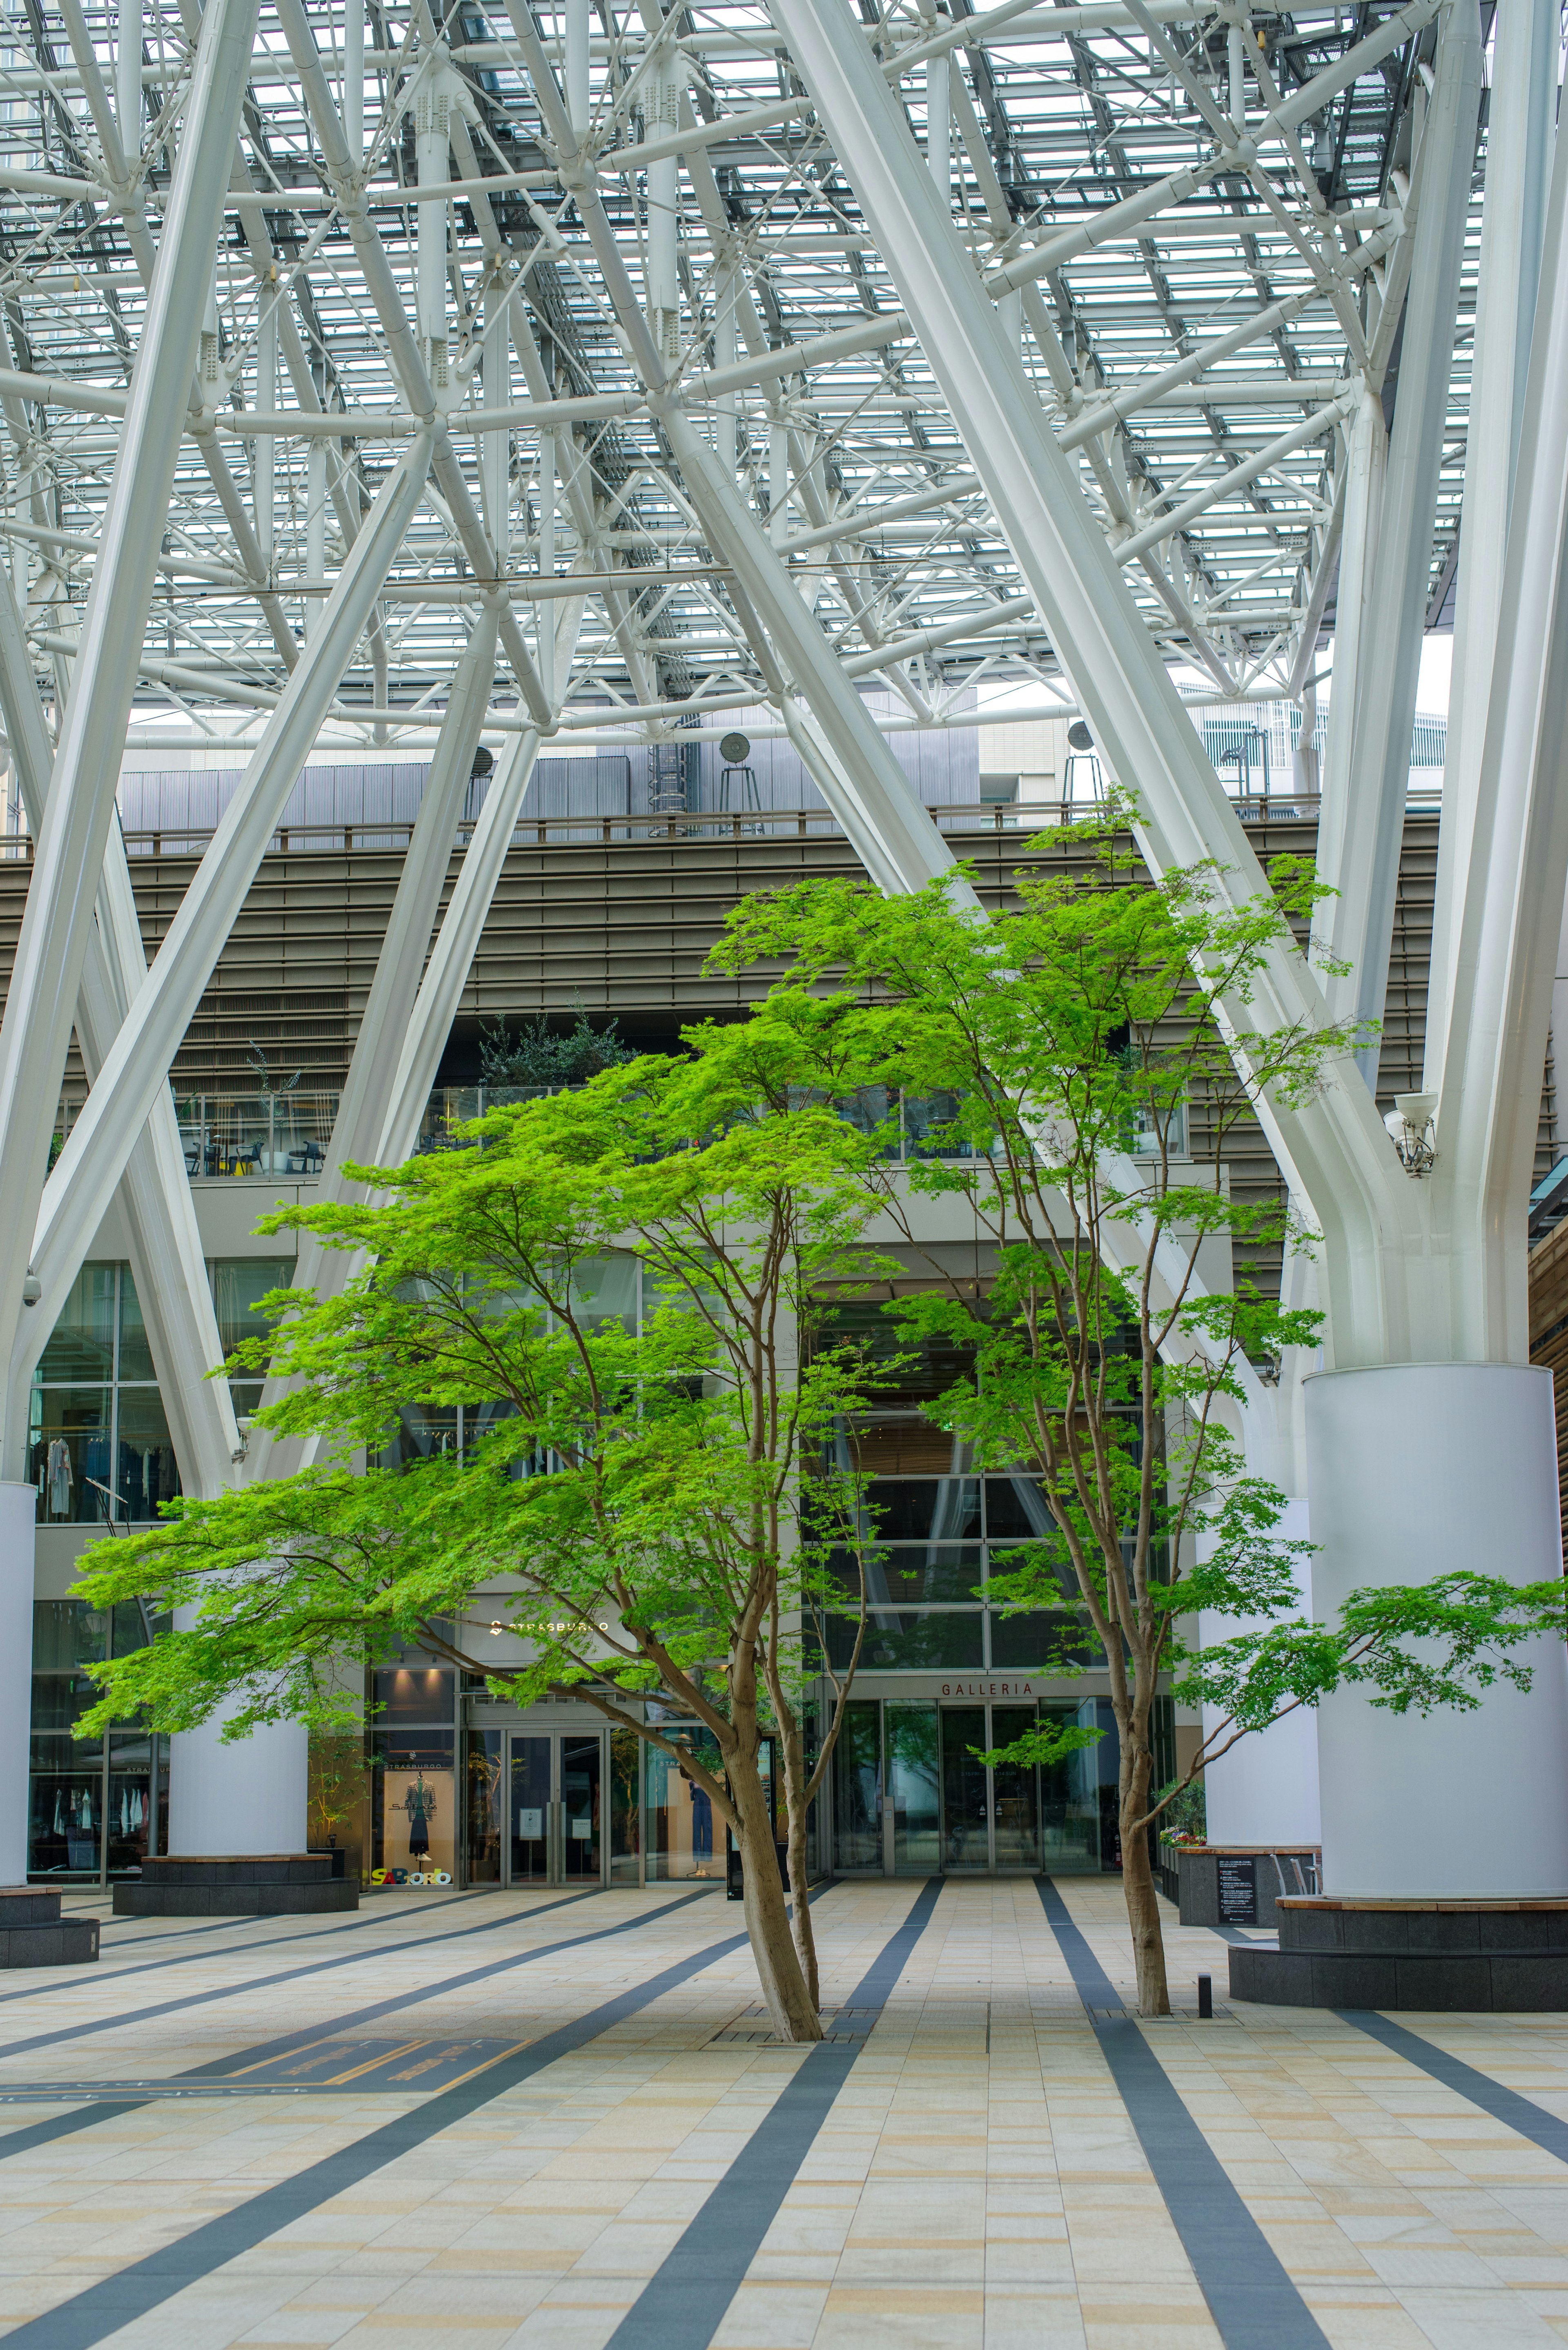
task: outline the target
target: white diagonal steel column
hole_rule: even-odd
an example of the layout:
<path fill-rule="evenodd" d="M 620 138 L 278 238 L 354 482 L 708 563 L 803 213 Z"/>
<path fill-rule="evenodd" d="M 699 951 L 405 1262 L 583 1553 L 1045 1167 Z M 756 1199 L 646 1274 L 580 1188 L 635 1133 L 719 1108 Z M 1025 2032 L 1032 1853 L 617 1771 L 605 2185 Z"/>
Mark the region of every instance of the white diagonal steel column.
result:
<path fill-rule="evenodd" d="M 12 1218 L 26 1232 L 40 1192 L 110 824 L 125 734 L 196 354 L 200 326 L 251 54 L 257 0 L 212 0 L 202 25 L 193 80 L 82 633 L 74 689 L 63 724 L 0 1036 L 0 1193 Z M 0 1351 L 9 1361 L 27 1268 L 24 1249 L 14 1246 L 0 1263 Z M 145 1102 L 125 1143 L 128 1149 L 147 1114 Z"/>
<path fill-rule="evenodd" d="M 1557 139 L 1496 636 L 1486 733 L 1457 940 L 1438 1128 L 1434 1192 L 1451 1222 L 1456 1319 L 1468 1353 L 1521 1364 L 1529 1358 L 1525 1222 L 1550 1009 L 1568 868 L 1568 140 Z"/>
<path fill-rule="evenodd" d="M 1345 784 L 1344 812 L 1330 818 L 1331 856 L 1320 844 L 1319 873 L 1338 891 L 1320 918 L 1334 955 L 1351 968 L 1326 979 L 1324 990 L 1333 1015 L 1380 1022 L 1386 996 L 1438 486 L 1446 429 L 1458 303 L 1482 78 L 1478 0 L 1454 0 L 1439 36 L 1433 93 L 1422 146 L 1420 210 L 1415 238 L 1396 400 L 1368 599 L 1354 680 L 1334 679 L 1335 707 L 1348 683 L 1354 695 L 1352 746 L 1347 769 L 1332 771 L 1329 785 Z M 1376 1086 L 1378 1054 L 1376 1045 L 1358 1056 L 1368 1084 Z"/>
<path fill-rule="evenodd" d="M 842 0 L 773 0 L 772 13 L 814 98 L 1017 563 L 1110 769 L 1140 800 L 1139 838 L 1157 872 L 1213 858 L 1222 870 L 1216 884 L 1240 900 L 1266 891 L 1266 879 L 1121 579 L 1110 550 L 919 155 L 905 119 Z M 1309 1199 L 1327 1237 L 1334 1346 L 1344 1359 L 1377 1361 L 1432 1351 L 1445 1337 L 1423 1272 L 1420 1215 L 1365 1089 L 1340 1084 L 1298 1112 L 1262 1103 L 1266 1128 L 1293 1187 Z M 1237 1024 L 1273 1030 L 1324 1020 L 1322 995 L 1300 954 L 1283 946 L 1271 954 L 1254 998 Z"/>
<path fill-rule="evenodd" d="M 1457 932 L 1467 880 L 1487 722 L 1488 704 L 1554 142 L 1560 10 L 1555 0 L 1515 0 L 1496 19 L 1456 598 L 1453 654 L 1425 1037 L 1425 1086 L 1438 1090 L 1445 1056 Z"/>
<path fill-rule="evenodd" d="M 185 1491 L 212 1494 L 228 1481 L 239 1440 L 226 1378 L 209 1378 L 223 1359 L 173 1104 L 165 1089 L 160 1096 L 129 1159 L 119 1197 L 127 1229 L 131 1267 Z M 112 827 L 76 1014 L 77 1037 L 90 1086 L 146 969 L 135 902 L 119 831 Z M 0 567 L 0 698 L 29 825 L 37 837 L 52 756 L 9 577 Z M 52 1283 L 22 1316 L 13 1352 L 10 1391 L 18 1408 L 25 1404 L 34 1368 L 65 1303 L 64 1293 Z M 20 1430 L 10 1450 L 16 1457 L 25 1438 Z"/>
<path fill-rule="evenodd" d="M 132 1140 L 164 1080 L 169 1057 L 183 1035 L 350 660 L 423 490 L 433 437 L 427 430 L 414 439 L 382 486 L 326 603 L 320 624 L 291 677 L 183 899 L 43 1194 L 33 1258 L 46 1280 L 57 1277 L 57 1268 L 78 1263 L 114 1191 Z"/>
<path fill-rule="evenodd" d="M 498 616 L 493 603 L 483 607 L 453 681 L 340 1099 L 331 1143 L 316 1195 L 318 1205 L 342 1198 L 351 1188 L 341 1172 L 346 1162 L 377 1162 L 402 1052 L 415 1024 L 421 981 L 494 676 Z M 301 1233 L 292 1284 L 324 1297 L 340 1294 L 355 1266 L 349 1253 L 327 1248 L 309 1232 Z M 299 1464 L 300 1444 L 261 1428 L 250 1437 L 245 1475 L 252 1481 L 289 1472 Z M 272 1403 L 282 1388 L 268 1381 L 263 1402 Z M 450 1016 L 435 1043 L 437 1057 L 444 1045 Z"/>
<path fill-rule="evenodd" d="M 398 1165 L 412 1153 L 440 1061 L 507 854 L 537 756 L 540 736 L 531 728 L 513 739 L 492 777 L 424 973 L 405 1036 L 374 1161 L 385 1166 Z"/>

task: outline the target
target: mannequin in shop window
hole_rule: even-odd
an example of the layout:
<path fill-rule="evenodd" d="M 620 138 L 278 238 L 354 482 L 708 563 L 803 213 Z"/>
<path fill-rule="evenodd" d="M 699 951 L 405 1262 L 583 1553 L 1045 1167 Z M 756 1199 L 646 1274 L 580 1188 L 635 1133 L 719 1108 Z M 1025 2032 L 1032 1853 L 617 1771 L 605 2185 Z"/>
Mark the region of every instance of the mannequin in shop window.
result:
<path fill-rule="evenodd" d="M 48 1445 L 45 1466 L 47 1514 L 57 1517 L 69 1517 L 71 1507 L 73 1471 L 68 1445 L 63 1438 L 57 1436 Z"/>
<path fill-rule="evenodd" d="M 434 1815 L 437 1802 L 434 1792 L 427 1787 L 421 1773 L 404 1795 L 402 1806 L 410 1820 L 409 1852 L 410 1862 L 422 1859 L 430 1853 L 429 1824 Z"/>
<path fill-rule="evenodd" d="M 691 1783 L 690 1790 L 691 1802 L 691 1849 L 694 1863 L 701 1865 L 703 1872 L 712 1857 L 712 1813 L 711 1801 L 706 1791 Z"/>

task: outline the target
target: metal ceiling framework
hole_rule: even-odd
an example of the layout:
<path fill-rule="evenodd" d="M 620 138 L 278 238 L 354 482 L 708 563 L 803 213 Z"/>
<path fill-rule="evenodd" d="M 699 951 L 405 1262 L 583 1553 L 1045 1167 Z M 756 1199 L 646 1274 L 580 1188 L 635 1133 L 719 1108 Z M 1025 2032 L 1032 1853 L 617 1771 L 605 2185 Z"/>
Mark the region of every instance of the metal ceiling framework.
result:
<path fill-rule="evenodd" d="M 135 697 L 134 741 L 250 741 L 281 690 L 371 498 L 417 426 L 414 341 L 478 520 L 501 539 L 518 646 L 545 672 L 563 599 L 602 573 L 652 571 L 649 584 L 592 589 L 565 715 L 602 730 L 608 702 L 670 714 L 675 701 L 765 702 L 777 685 L 657 421 L 617 306 L 616 266 L 658 328 L 697 428 L 717 444 L 832 651 L 891 684 L 923 721 L 981 680 L 1054 679 L 1058 665 L 843 171 L 766 10 L 757 5 L 457 8 L 304 6 L 261 10 L 202 337 L 198 390 L 176 468 Z M 1229 692 L 1301 687 L 1332 604 L 1353 393 L 1365 385 L 1391 406 L 1437 36 L 1436 5 L 1252 10 L 1130 0 L 959 13 L 864 0 L 865 30 L 949 196 L 955 225 L 1018 335 L 1025 366 L 1161 648 Z M 0 13 L 0 293 L 6 340 L 0 525 L 45 691 L 64 703 L 190 88 L 196 6 L 13 0 Z M 342 740 L 414 741 L 438 713 L 487 568 L 437 469 L 331 705 Z M 1462 333 L 1451 368 L 1428 587 L 1436 593 L 1456 534 L 1469 364 Z M 568 158 L 534 86 L 534 42 L 570 93 Z M 491 727 L 544 715 L 504 659 Z"/>
<path fill-rule="evenodd" d="M 1251 12 L 1244 0 L 1095 0 L 948 15 L 931 0 L 81 0 L 0 4 L 0 695 L 38 851 L 0 1046 L 0 1189 L 40 1201 L 30 1263 L 0 1275 L 7 1457 L 23 1442 L 31 1366 L 93 1230 L 117 1191 L 141 1200 L 132 1262 L 184 1267 L 198 1256 L 162 1079 L 305 758 L 325 735 L 367 749 L 435 742 L 393 936 L 410 941 L 399 984 L 379 988 L 358 1039 L 352 1149 L 388 1160 L 410 1147 L 540 741 L 611 727 L 656 738 L 771 702 L 870 874 L 903 889 L 949 868 L 857 686 L 889 687 L 917 725 L 956 723 L 978 683 L 1036 683 L 1087 705 L 1062 595 L 924 325 L 908 266 L 940 263 L 999 334 L 991 375 L 1015 381 L 1161 691 L 1189 663 L 1227 693 L 1309 691 L 1330 600 L 1343 574 L 1361 651 L 1345 719 L 1330 731 L 1329 857 L 1345 864 L 1348 925 L 1389 922 L 1388 799 L 1372 772 L 1376 745 L 1408 736 L 1413 634 L 1399 614 L 1426 611 L 1456 539 L 1481 133 L 1477 0 Z M 151 973 L 144 982 L 113 801 L 129 740 L 203 743 L 248 762 Z M 200 1297 L 170 1311 L 167 1383 L 191 1483 L 223 1483 L 243 1453 Z M 855 73 L 871 74 L 884 114 L 839 135 L 920 164 L 924 245 L 898 254 L 909 203 L 874 219 L 865 158 L 835 147 L 834 110 Z M 407 979 L 427 939 L 476 725 L 503 747 L 462 880 L 415 1003 Z M 74 1025 L 95 1082 L 46 1187 L 47 1112 Z M 1132 779 L 1143 754 L 1088 708 L 1113 767 Z"/>

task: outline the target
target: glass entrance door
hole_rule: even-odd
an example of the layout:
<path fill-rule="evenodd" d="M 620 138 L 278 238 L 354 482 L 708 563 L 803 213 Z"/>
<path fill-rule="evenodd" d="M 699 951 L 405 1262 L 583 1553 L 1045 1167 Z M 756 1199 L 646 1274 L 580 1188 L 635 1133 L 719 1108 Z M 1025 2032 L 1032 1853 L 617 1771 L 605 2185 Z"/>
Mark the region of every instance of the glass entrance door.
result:
<path fill-rule="evenodd" d="M 508 1776 L 509 1883 L 545 1885 L 600 1883 L 604 1875 L 603 1732 L 515 1734 L 511 1735 Z"/>
<path fill-rule="evenodd" d="M 571 1883 L 599 1882 L 603 1875 L 603 1846 L 601 1821 L 602 1737 L 596 1734 L 558 1740 L 560 1808 L 562 1823 L 561 1880 Z"/>
<path fill-rule="evenodd" d="M 834 1867 L 839 1874 L 903 1876 L 1096 1870 L 1100 1865 L 1099 1773 L 1109 1770 L 1113 1794 L 1116 1748 L 1074 1753 L 1055 1765 L 1002 1763 L 992 1769 L 980 1758 L 1033 1731 L 1042 1720 L 1081 1718 L 1072 1705 L 962 1704 L 894 1698 L 853 1700 L 846 1706 L 831 1767 Z M 1090 1718 L 1104 1700 L 1089 1700 Z"/>
<path fill-rule="evenodd" d="M 941 1708 L 940 1720 L 942 1775 L 942 1866 L 947 1873 L 988 1871 L 992 1866 L 989 1772 L 977 1756 L 988 1747 L 985 1706 Z"/>
<path fill-rule="evenodd" d="M 547 1736 L 514 1736 L 511 1741 L 510 1781 L 511 1846 L 509 1881 L 514 1884 L 547 1884 L 553 1881 L 551 1867 L 554 1815 L 553 1740 Z"/>

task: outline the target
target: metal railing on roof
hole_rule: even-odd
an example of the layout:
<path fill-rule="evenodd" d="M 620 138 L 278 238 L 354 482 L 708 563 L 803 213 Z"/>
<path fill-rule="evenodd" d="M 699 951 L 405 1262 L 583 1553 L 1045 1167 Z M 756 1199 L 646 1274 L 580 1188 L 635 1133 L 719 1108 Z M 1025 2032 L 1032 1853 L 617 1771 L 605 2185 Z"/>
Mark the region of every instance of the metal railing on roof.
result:
<path fill-rule="evenodd" d="M 840 836 L 841 824 L 828 810 L 815 808 L 793 810 L 695 810 L 635 814 L 521 816 L 513 832 L 514 847 L 701 840 Z M 1099 811 L 1100 801 L 1086 797 L 1034 801 L 971 802 L 929 807 L 928 812 L 944 833 L 1033 832 L 1088 821 Z M 413 831 L 412 822 L 379 821 L 337 825 L 302 825 L 278 828 L 268 843 L 268 854 L 404 852 Z M 213 837 L 211 830 L 171 827 L 122 835 L 130 860 L 202 854 Z M 1245 822 L 1315 818 L 1318 796 L 1249 791 L 1235 799 L 1238 813 Z M 35 849 L 30 834 L 0 835 L 0 855 L 30 862 Z M 456 831 L 454 849 L 466 850 L 475 827 L 466 823 Z"/>

